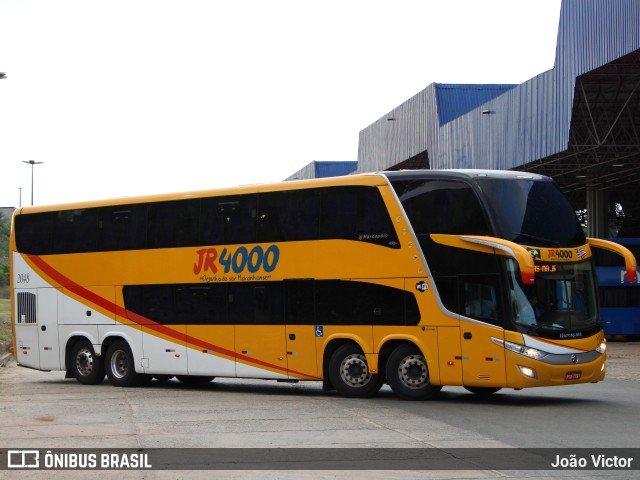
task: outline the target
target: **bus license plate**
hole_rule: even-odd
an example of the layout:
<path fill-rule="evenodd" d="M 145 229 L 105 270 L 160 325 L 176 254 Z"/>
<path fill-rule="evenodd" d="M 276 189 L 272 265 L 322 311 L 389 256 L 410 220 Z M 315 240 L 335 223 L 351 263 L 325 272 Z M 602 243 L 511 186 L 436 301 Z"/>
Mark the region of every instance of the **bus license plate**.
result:
<path fill-rule="evenodd" d="M 580 371 L 570 371 L 566 373 L 565 378 L 566 381 L 577 380 L 581 378 L 582 372 Z"/>

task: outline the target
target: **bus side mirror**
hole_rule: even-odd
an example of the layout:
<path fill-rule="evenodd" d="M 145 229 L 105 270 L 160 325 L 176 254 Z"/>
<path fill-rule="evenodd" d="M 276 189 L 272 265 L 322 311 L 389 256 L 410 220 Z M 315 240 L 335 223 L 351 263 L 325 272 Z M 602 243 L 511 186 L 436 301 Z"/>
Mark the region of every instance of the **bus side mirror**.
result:
<path fill-rule="evenodd" d="M 637 264 L 636 259 L 632 252 L 625 247 L 617 243 L 605 240 L 593 238 L 587 238 L 588 242 L 591 247 L 599 248 L 611 251 L 623 257 L 625 261 L 625 265 L 627 276 L 628 283 L 633 283 L 636 281 L 637 269 Z"/>
<path fill-rule="evenodd" d="M 525 285 L 533 285 L 535 282 L 535 267 L 533 258 L 530 252 L 522 246 L 513 242 L 499 238 L 486 236 L 466 235 L 431 234 L 430 236 L 433 241 L 437 243 L 453 247 L 493 254 L 497 253 L 513 257 L 518 262 L 522 280 Z"/>

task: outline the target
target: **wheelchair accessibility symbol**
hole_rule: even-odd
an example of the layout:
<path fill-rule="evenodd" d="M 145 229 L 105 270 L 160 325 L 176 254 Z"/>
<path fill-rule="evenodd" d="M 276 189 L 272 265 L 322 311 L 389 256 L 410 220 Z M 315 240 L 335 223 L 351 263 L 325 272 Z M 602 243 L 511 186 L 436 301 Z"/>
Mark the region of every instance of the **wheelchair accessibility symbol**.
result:
<path fill-rule="evenodd" d="M 315 336 L 318 337 L 323 337 L 323 326 L 316 326 L 315 329 Z"/>

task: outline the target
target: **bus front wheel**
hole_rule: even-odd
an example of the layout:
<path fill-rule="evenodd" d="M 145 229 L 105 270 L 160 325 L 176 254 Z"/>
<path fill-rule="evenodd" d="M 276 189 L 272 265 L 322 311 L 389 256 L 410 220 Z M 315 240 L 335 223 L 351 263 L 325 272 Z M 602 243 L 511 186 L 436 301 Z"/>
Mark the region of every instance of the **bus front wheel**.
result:
<path fill-rule="evenodd" d="M 396 395 L 402 399 L 411 400 L 420 400 L 429 399 L 433 397 L 441 390 L 442 386 L 436 386 L 431 384 L 427 363 L 421 352 L 415 345 L 405 344 L 396 348 L 391 354 L 387 362 L 386 371 L 387 381 Z"/>
<path fill-rule="evenodd" d="M 79 383 L 87 385 L 92 385 L 99 384 L 104 378 L 105 374 L 103 362 L 101 357 L 96 356 L 95 351 L 91 343 L 88 340 L 84 339 L 77 342 L 74 346 L 72 352 L 71 365 L 70 365 L 72 373 Z"/>
<path fill-rule="evenodd" d="M 140 374 L 135 371 L 135 362 L 129 345 L 123 341 L 119 340 L 114 342 L 108 347 L 106 356 L 105 365 L 106 374 L 110 382 L 113 386 L 124 387 L 136 386 L 144 383 L 145 378 L 145 374 Z"/>
<path fill-rule="evenodd" d="M 345 397 L 360 398 L 370 397 L 376 394 L 384 383 L 378 374 L 372 374 L 369 370 L 366 358 L 360 348 L 353 344 L 345 344 L 338 348 L 331 358 L 329 365 L 329 377 L 333 385 L 338 392 Z"/>

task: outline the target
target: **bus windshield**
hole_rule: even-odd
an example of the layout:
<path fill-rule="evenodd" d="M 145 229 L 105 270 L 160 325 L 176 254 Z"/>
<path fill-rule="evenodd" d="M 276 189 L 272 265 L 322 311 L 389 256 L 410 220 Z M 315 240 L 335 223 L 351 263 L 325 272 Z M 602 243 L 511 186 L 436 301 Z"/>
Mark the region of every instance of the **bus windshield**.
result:
<path fill-rule="evenodd" d="M 598 309 L 596 297 L 595 278 L 591 262 L 547 264 L 540 265 L 540 272 L 536 273 L 535 285 L 523 285 L 518 269 L 517 262 L 513 259 L 506 259 L 510 288 L 510 303 L 513 321 L 519 331 L 547 338 L 563 339 L 578 338 L 590 335 L 601 328 L 598 322 Z"/>
<path fill-rule="evenodd" d="M 521 244 L 544 247 L 585 245 L 586 240 L 571 204 L 552 181 L 521 179 L 514 181 L 510 179 L 481 177 L 477 179 L 485 197 L 486 205 L 493 219 L 496 236 Z"/>

